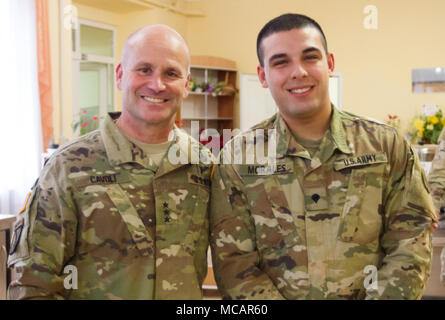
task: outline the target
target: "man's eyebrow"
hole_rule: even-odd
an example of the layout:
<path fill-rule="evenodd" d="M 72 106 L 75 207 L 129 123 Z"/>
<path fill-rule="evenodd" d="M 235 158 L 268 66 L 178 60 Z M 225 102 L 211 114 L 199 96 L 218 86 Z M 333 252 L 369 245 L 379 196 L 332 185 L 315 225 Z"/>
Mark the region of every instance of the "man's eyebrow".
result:
<path fill-rule="evenodd" d="M 146 67 L 152 66 L 150 64 L 146 62 L 141 61 L 135 64 L 135 68 Z"/>
<path fill-rule="evenodd" d="M 303 50 L 303 54 L 309 53 L 315 51 L 321 53 L 321 50 L 319 48 L 315 47 L 311 47 L 307 48 Z"/>
<path fill-rule="evenodd" d="M 287 54 L 283 53 L 280 53 L 272 55 L 269 59 L 269 63 L 276 59 L 283 58 L 287 57 Z"/>

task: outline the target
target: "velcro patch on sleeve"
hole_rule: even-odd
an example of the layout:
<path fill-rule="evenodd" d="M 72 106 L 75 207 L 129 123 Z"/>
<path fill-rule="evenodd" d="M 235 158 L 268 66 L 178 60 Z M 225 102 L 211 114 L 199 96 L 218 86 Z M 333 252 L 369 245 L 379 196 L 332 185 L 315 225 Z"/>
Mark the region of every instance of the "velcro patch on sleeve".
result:
<path fill-rule="evenodd" d="M 20 240 L 24 226 L 24 221 L 22 218 L 18 223 L 18 224 L 14 226 L 14 230 L 10 245 L 10 248 L 9 255 L 13 255 L 17 248 L 20 241 Z"/>

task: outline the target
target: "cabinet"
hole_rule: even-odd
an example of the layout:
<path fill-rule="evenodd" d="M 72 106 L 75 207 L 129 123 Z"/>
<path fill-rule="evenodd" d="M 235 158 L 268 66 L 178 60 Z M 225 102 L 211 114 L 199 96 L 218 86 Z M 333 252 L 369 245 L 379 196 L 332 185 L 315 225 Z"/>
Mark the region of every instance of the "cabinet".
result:
<path fill-rule="evenodd" d="M 202 56 L 192 56 L 191 60 L 189 96 L 184 100 L 180 109 L 177 114 L 176 121 L 177 125 L 190 134 L 191 134 L 192 121 L 195 121 L 194 126 L 199 125 L 199 132 L 205 129 L 216 129 L 222 137 L 223 129 L 233 129 L 233 119 L 235 98 L 237 92 L 236 85 L 237 77 L 236 62 L 218 57 Z"/>

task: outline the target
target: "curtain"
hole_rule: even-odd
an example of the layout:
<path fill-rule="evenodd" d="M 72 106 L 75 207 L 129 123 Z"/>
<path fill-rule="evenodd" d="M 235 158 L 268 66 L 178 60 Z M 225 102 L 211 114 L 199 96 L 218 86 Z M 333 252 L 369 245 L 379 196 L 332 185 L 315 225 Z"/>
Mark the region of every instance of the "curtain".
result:
<path fill-rule="evenodd" d="M 38 71 L 40 103 L 42 131 L 43 151 L 49 147 L 49 143 L 53 134 L 53 110 L 51 74 L 49 32 L 48 4 L 48 0 L 35 0 L 36 6 L 36 17 L 37 47 Z"/>
<path fill-rule="evenodd" d="M 2 46 L 0 53 L 0 62 L 2 74 L 0 78 L 1 103 L 0 112 L 0 214 L 16 214 L 22 207 L 26 199 L 27 194 L 38 176 L 41 166 L 42 141 L 38 84 L 36 38 L 36 13 L 34 0 L 0 0 L 0 42 Z"/>

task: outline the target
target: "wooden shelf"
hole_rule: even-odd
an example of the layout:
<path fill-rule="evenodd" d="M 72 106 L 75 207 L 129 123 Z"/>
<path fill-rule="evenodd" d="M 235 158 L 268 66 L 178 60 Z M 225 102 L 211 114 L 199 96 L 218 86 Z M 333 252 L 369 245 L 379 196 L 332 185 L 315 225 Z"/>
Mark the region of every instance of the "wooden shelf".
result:
<path fill-rule="evenodd" d="M 196 85 L 209 84 L 213 87 L 222 82 L 226 83 L 228 87 L 223 88 L 222 94 L 218 94 L 214 95 L 210 92 L 196 92 L 190 90 L 187 98 L 183 101 L 182 105 L 177 114 L 176 123 L 181 124 L 184 129 L 190 129 L 190 121 L 194 120 L 205 121 L 203 129 L 213 128 L 217 130 L 221 133 L 225 129 L 233 129 L 234 103 L 235 105 L 237 75 L 236 62 L 222 58 L 207 56 L 191 56 L 190 78 Z M 202 121 L 199 126 L 203 126 Z"/>
<path fill-rule="evenodd" d="M 218 98 L 216 97 L 234 97 L 234 95 L 220 94 L 213 95 L 212 93 L 205 92 L 201 92 L 189 91 L 189 95 L 207 96 Z"/>

